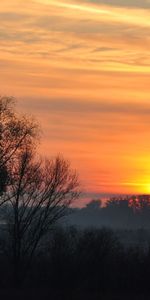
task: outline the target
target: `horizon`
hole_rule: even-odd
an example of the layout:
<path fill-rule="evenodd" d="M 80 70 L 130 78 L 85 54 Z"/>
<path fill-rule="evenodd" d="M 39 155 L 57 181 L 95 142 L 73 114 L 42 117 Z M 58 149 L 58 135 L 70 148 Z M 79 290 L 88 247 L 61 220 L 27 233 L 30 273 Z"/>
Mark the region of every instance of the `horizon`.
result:
<path fill-rule="evenodd" d="M 0 49 L 2 77 L 0 87 L 1 95 L 12 96 L 18 100 L 17 107 L 18 111 L 35 117 L 41 125 L 43 134 L 39 148 L 40 153 L 45 156 L 52 157 L 60 153 L 71 162 L 71 166 L 78 171 L 83 193 L 87 195 L 93 195 L 97 198 L 101 195 L 107 195 L 150 194 L 150 141 L 149 137 L 150 127 L 149 119 L 150 109 L 150 88 L 149 84 L 150 66 L 150 39 L 148 35 L 150 28 L 150 4 L 146 1 L 101 0 L 56 1 L 48 0 L 30 0 L 25 3 L 21 0 L 6 0 L 0 7 L 0 15 L 1 19 L 0 32 L 1 45 Z M 89 198 L 84 197 L 78 205 L 85 205 Z"/>

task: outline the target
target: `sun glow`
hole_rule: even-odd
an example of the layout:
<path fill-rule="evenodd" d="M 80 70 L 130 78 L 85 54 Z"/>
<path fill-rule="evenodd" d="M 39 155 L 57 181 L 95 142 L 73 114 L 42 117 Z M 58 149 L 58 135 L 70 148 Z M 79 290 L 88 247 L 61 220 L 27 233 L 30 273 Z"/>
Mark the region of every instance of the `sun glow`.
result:
<path fill-rule="evenodd" d="M 138 181 L 134 182 L 129 182 L 123 183 L 123 187 L 124 186 L 128 188 L 131 189 L 132 194 L 133 193 L 146 194 L 150 194 L 150 179 L 149 181 L 147 180 L 146 179 L 144 183 L 144 181 L 142 182 Z"/>

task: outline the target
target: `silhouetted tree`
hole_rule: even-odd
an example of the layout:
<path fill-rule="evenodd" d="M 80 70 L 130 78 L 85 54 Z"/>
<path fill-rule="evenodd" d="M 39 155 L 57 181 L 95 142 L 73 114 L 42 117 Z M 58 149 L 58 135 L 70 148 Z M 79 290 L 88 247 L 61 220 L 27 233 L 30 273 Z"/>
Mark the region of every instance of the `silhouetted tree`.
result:
<path fill-rule="evenodd" d="M 106 207 L 109 208 L 113 208 L 118 209 L 116 208 L 122 209 L 120 208 L 124 209 L 129 207 L 129 202 L 130 198 L 128 197 L 115 197 L 108 199 L 106 202 Z"/>
<path fill-rule="evenodd" d="M 75 171 L 71 170 L 69 163 L 60 157 L 56 157 L 56 159 L 43 161 L 35 158 L 35 153 L 26 147 L 18 156 L 11 171 L 11 182 L 9 186 L 9 190 L 2 196 L 2 202 L 7 196 L 9 206 L 6 207 L 5 217 L 5 221 L 7 224 L 8 240 L 10 241 L 9 250 L 11 254 L 14 267 L 14 277 L 18 283 L 21 278 L 20 269 L 24 262 L 26 269 L 31 261 L 39 244 L 44 236 L 48 233 L 55 222 L 66 214 L 68 206 L 79 196 L 79 184 L 77 175 Z"/>
<path fill-rule="evenodd" d="M 1 197 L 2 193 L 6 191 L 6 188 L 9 176 L 7 169 L 5 166 L 1 166 L 0 171 L 0 195 Z"/>
<path fill-rule="evenodd" d="M 0 97 L 0 195 L 5 189 L 8 184 L 9 180 L 9 171 L 12 167 L 12 163 L 16 158 L 16 156 L 21 149 L 25 145 L 29 145 L 33 146 L 38 135 L 38 127 L 37 123 L 30 118 L 23 116 L 18 115 L 15 109 L 15 102 L 13 98 L 9 97 Z"/>
<path fill-rule="evenodd" d="M 140 195 L 136 196 L 132 196 L 130 200 L 130 206 L 135 210 L 133 211 L 138 211 L 142 212 L 144 210 L 149 210 L 150 206 L 150 195 Z"/>
<path fill-rule="evenodd" d="M 99 199 L 94 199 L 92 200 L 86 205 L 86 209 L 92 210 L 96 210 L 100 209 L 102 205 L 102 201 Z"/>
<path fill-rule="evenodd" d="M 14 279 L 18 282 L 21 278 L 20 268 L 24 265 L 24 270 L 27 269 L 42 239 L 49 231 L 54 223 L 68 212 L 68 207 L 79 195 L 79 186 L 78 177 L 75 171 L 71 170 L 69 163 L 60 156 L 50 160 L 46 159 L 39 159 L 36 153 L 36 142 L 38 135 L 38 127 L 36 122 L 31 119 L 25 117 L 21 117 L 16 113 L 13 98 L 1 97 L 0 100 L 0 205 L 5 204 L 3 211 L 3 218 L 7 227 L 5 226 L 8 244 L 6 248 L 9 256 L 10 253 L 14 268 Z"/>

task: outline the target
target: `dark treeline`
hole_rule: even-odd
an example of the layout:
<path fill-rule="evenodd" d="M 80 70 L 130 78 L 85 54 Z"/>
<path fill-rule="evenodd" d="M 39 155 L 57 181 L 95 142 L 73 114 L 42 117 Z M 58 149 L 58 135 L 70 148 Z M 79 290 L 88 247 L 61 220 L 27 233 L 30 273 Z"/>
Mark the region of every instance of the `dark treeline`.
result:
<path fill-rule="evenodd" d="M 84 227 L 91 226 L 99 228 L 103 226 L 110 227 L 113 229 L 140 229 L 138 228 L 150 229 L 150 195 L 138 195 L 140 196 L 124 197 L 115 197 L 108 200 L 103 207 L 101 200 L 93 200 L 89 203 L 83 208 L 75 208 L 71 210 L 72 214 L 65 220 L 70 224 L 79 226 Z"/>
<path fill-rule="evenodd" d="M 117 234 L 113 231 L 105 228 L 99 229 L 89 229 L 79 230 L 74 227 L 56 227 L 41 243 L 37 250 L 32 264 L 25 275 L 24 271 L 26 264 L 26 260 L 20 265 L 21 273 L 24 277 L 21 286 L 27 288 L 40 288 L 49 289 L 52 293 L 58 290 L 67 295 L 86 292 L 93 293 L 117 293 L 130 292 L 139 293 L 143 291 L 146 293 L 150 291 L 149 281 L 150 271 L 150 247 L 145 248 L 139 247 L 124 247 L 118 238 Z M 0 288 L 13 287 L 12 275 L 13 276 L 11 261 L 11 257 L 5 253 L 3 245 L 3 240 L 1 240 L 1 244 L 0 263 L 1 267 L 0 278 Z"/>

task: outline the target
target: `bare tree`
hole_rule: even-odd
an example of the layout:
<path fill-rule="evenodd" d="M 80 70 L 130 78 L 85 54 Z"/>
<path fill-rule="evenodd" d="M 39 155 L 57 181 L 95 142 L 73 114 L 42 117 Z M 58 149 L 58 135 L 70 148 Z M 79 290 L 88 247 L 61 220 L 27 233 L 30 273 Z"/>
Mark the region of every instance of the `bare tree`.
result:
<path fill-rule="evenodd" d="M 69 162 L 58 156 L 55 159 L 43 161 L 35 158 L 35 152 L 27 148 L 19 154 L 11 172 L 11 183 L 7 192 L 3 194 L 2 198 L 8 197 L 5 215 L 5 221 L 7 225 L 8 240 L 11 242 L 9 251 L 12 255 L 12 259 L 14 267 L 14 277 L 17 282 L 21 275 L 19 270 L 25 261 L 25 267 L 27 268 L 31 261 L 43 238 L 49 231 L 54 223 L 66 214 L 69 206 L 79 195 L 79 183 L 77 173 L 70 168 Z"/>
<path fill-rule="evenodd" d="M 0 194 L 5 190 L 9 176 L 7 176 L 11 167 L 12 161 L 16 159 L 17 153 L 21 150 L 24 145 L 32 145 L 32 148 L 35 142 L 38 135 L 38 127 L 37 123 L 33 120 L 24 116 L 20 117 L 17 113 L 15 109 L 15 100 L 10 97 L 0 97 Z"/>
<path fill-rule="evenodd" d="M 24 272 L 20 272 L 23 263 L 27 270 L 42 240 L 52 227 L 53 224 L 67 213 L 69 205 L 80 195 L 78 177 L 75 171 L 71 170 L 69 163 L 60 156 L 50 160 L 46 159 L 45 160 L 39 159 L 36 153 L 36 142 L 38 135 L 38 127 L 36 122 L 31 119 L 25 117 L 21 117 L 16 113 L 13 98 L 3 97 L 0 100 L 0 206 L 4 205 L 0 215 L 4 222 L 6 231 L 5 235 L 7 240 L 6 247 L 7 252 L 12 260 L 14 268 L 14 278 L 17 284 Z"/>

